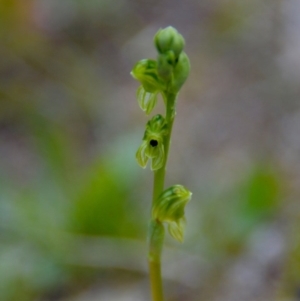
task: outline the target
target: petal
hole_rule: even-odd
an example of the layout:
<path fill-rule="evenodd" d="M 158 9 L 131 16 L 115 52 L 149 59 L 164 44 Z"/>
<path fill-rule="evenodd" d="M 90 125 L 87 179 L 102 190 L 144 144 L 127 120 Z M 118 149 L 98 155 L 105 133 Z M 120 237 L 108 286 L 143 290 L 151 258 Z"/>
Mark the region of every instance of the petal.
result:
<path fill-rule="evenodd" d="M 145 152 L 147 147 L 147 141 L 143 141 L 143 142 L 139 148 L 138 149 L 136 153 L 136 159 L 138 163 L 142 168 L 146 168 L 147 162 L 148 162 L 148 158 Z"/>
<path fill-rule="evenodd" d="M 157 98 L 158 94 L 157 92 L 152 93 L 148 92 L 146 92 L 143 86 L 140 86 L 137 90 L 137 98 L 139 105 L 142 110 L 146 112 L 147 115 L 151 113 L 151 112 L 154 108 L 157 102 Z"/>
<path fill-rule="evenodd" d="M 163 143 L 159 143 L 157 147 L 155 149 L 155 153 L 156 151 L 155 157 L 152 158 L 151 170 L 156 170 L 160 169 L 163 165 L 164 161 L 164 148 Z"/>
<path fill-rule="evenodd" d="M 184 233 L 186 226 L 186 221 L 185 217 L 183 217 L 177 222 L 170 222 L 168 226 L 168 230 L 170 235 L 176 240 L 180 242 L 183 242 L 184 238 Z"/>
<path fill-rule="evenodd" d="M 143 86 L 141 86 L 143 85 L 139 86 L 136 92 L 136 95 L 138 102 L 139 105 L 142 110 L 145 111 L 144 105 L 144 101 L 145 95 L 147 92 L 145 91 Z"/>
<path fill-rule="evenodd" d="M 158 93 L 151 93 L 148 98 L 147 101 L 146 103 L 145 101 L 145 107 L 146 107 L 145 111 L 147 115 L 149 115 L 156 105 L 157 103 Z"/>
<path fill-rule="evenodd" d="M 147 136 L 147 147 L 145 151 L 146 156 L 148 156 L 150 158 L 154 158 L 158 156 L 159 154 L 159 146 L 162 142 L 161 141 L 158 137 L 151 135 L 152 136 Z"/>

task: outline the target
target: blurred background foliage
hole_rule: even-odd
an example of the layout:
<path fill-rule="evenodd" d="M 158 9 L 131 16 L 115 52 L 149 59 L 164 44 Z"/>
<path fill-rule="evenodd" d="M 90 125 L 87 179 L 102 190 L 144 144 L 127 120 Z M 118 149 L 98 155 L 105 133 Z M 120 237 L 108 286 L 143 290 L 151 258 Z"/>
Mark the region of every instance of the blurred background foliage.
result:
<path fill-rule="evenodd" d="M 142 58 L 155 57 L 152 39 L 158 28 L 173 25 L 186 37 L 186 51 L 191 58 L 192 72 L 180 95 L 166 184 L 184 184 L 193 192 L 193 199 L 187 209 L 187 238 L 182 246 L 167 238 L 163 259 L 164 284 L 168 301 L 218 301 L 299 300 L 300 282 L 300 209 L 299 204 L 300 162 L 300 108 L 299 104 L 300 52 L 300 3 L 295 0 L 226 0 L 148 1 L 126 0 L 0 0 L 0 295 L 0 301 L 35 301 L 149 300 L 145 238 L 150 206 L 152 176 L 149 170 L 140 170 L 133 157 L 141 140 L 146 119 L 135 101 L 136 82 L 128 75 L 134 63 Z"/>

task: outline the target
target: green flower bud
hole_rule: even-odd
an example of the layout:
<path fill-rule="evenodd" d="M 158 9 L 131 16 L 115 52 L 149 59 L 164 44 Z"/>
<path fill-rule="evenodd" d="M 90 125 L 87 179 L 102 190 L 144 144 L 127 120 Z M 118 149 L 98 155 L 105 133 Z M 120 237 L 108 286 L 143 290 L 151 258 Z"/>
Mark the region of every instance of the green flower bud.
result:
<path fill-rule="evenodd" d="M 167 125 L 164 118 L 159 114 L 157 114 L 147 123 L 146 128 L 141 146 L 137 149 L 136 158 L 139 165 L 144 168 L 146 167 L 149 159 L 152 159 L 151 169 L 154 170 L 160 169 L 163 166 L 165 153 L 164 150 L 164 146 L 163 139 L 167 132 Z"/>
<path fill-rule="evenodd" d="M 181 185 L 173 185 L 164 191 L 158 198 L 155 202 L 152 211 L 152 218 L 161 222 L 167 222 L 170 235 L 175 239 L 181 242 L 183 241 L 184 232 L 186 223 L 185 220 L 184 211 L 186 204 L 190 201 L 192 193 L 183 186 Z"/>
<path fill-rule="evenodd" d="M 186 53 L 184 52 L 182 52 L 179 57 L 178 63 L 176 65 L 173 71 L 173 77 L 172 86 L 171 88 L 172 92 L 177 93 L 185 82 L 189 75 L 190 71 L 190 62 L 188 57 Z"/>
<path fill-rule="evenodd" d="M 174 53 L 169 51 L 163 54 L 159 54 L 157 60 L 157 71 L 160 77 L 166 80 L 167 82 L 170 78 L 171 79 L 176 59 L 175 58 Z"/>
<path fill-rule="evenodd" d="M 181 34 L 179 34 L 177 30 L 171 26 L 168 27 L 164 29 L 160 29 L 156 34 L 154 38 L 154 42 L 158 52 L 161 54 L 171 51 L 174 53 L 176 59 L 179 56 L 182 51 L 184 47 L 185 43 L 184 39 Z"/>
<path fill-rule="evenodd" d="M 159 77 L 157 70 L 157 63 L 155 60 L 147 59 L 143 59 L 136 64 L 131 72 L 131 74 L 136 80 L 140 81 L 143 87 L 146 92 L 152 93 L 164 90 L 166 87 L 165 81 Z"/>
<path fill-rule="evenodd" d="M 137 90 L 137 98 L 139 105 L 142 110 L 146 112 L 147 115 L 149 115 L 156 105 L 157 104 L 158 92 L 150 93 L 145 91 L 144 87 L 141 85 Z"/>

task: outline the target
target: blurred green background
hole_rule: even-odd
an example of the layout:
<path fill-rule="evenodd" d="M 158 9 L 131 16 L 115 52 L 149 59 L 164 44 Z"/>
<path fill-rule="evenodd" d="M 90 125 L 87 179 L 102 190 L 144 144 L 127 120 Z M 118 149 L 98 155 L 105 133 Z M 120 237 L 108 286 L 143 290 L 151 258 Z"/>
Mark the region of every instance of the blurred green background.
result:
<path fill-rule="evenodd" d="M 192 69 L 189 79 L 180 93 L 167 176 L 167 185 L 184 184 L 194 193 L 186 213 L 188 223 L 185 243 L 181 245 L 167 238 L 163 258 L 163 275 L 167 301 L 267 301 L 300 300 L 300 134 L 300 81 L 300 3 L 295 0 L 214 0 L 160 1 L 116 0 L 0 0 L 0 300 L 7 301 L 144 301 L 149 301 L 145 238 L 150 207 L 152 174 L 139 168 L 134 157 L 141 140 L 147 119 L 136 104 L 135 93 L 138 84 L 128 75 L 137 60 L 156 56 L 152 40 L 157 29 L 170 25 L 178 29 L 186 39 L 186 51 L 190 57 Z M 161 103 L 155 113 L 164 109 Z"/>

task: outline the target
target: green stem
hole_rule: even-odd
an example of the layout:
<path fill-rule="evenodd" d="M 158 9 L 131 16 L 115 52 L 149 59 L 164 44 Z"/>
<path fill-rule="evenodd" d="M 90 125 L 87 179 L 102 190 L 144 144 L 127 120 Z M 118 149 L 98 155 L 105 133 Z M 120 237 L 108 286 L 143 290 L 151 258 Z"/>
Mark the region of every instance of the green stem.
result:
<path fill-rule="evenodd" d="M 160 262 L 152 261 L 149 260 L 150 279 L 151 285 L 152 297 L 154 301 L 163 301 L 163 292 L 162 283 L 161 270 L 161 266 Z"/>
<path fill-rule="evenodd" d="M 148 240 L 149 238 L 149 250 L 148 259 L 150 274 L 150 279 L 153 301 L 163 301 L 163 290 L 162 286 L 161 267 L 160 259 L 161 255 L 164 238 L 164 228 L 163 224 L 155 220 L 151 220 L 149 227 Z"/>
<path fill-rule="evenodd" d="M 162 224 L 157 221 L 152 220 L 149 233 L 148 235 L 149 239 L 149 254 L 148 259 L 149 263 L 150 277 L 152 296 L 152 301 L 163 301 L 163 293 L 161 271 L 161 252 L 163 243 L 164 235 L 162 234 L 162 230 L 164 234 L 164 229 Z M 152 206 L 158 197 L 164 190 L 165 175 L 170 145 L 172 131 L 175 114 L 175 105 L 177 94 L 171 93 L 165 93 L 164 97 L 166 105 L 166 120 L 168 127 L 168 132 L 164 139 L 164 149 L 165 153 L 164 162 L 163 166 L 158 170 L 154 172 L 153 197 L 152 202 Z M 160 233 L 157 236 L 156 233 Z"/>
<path fill-rule="evenodd" d="M 166 169 L 170 145 L 172 131 L 175 115 L 175 104 L 177 96 L 177 94 L 170 93 L 166 93 L 164 96 L 166 104 L 166 121 L 168 125 L 168 132 L 164 139 L 164 149 L 165 153 L 164 162 L 163 166 L 158 170 L 154 172 L 154 176 L 153 193 L 152 205 L 157 198 L 162 192 L 164 189 L 164 185 Z"/>

